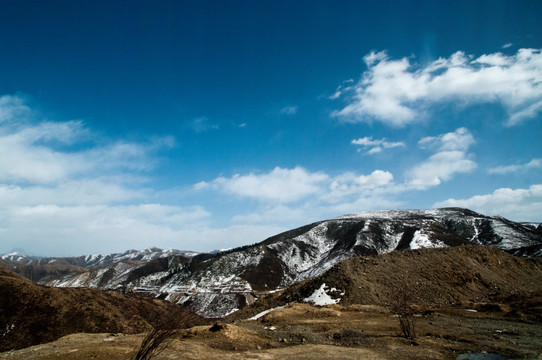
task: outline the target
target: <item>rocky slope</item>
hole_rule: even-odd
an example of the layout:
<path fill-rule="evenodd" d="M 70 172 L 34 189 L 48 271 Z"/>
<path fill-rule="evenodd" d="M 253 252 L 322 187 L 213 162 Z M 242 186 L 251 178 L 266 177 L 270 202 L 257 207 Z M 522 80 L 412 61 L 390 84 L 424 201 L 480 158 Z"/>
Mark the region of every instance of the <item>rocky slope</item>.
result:
<path fill-rule="evenodd" d="M 315 223 L 274 236 L 260 243 L 215 254 L 200 254 L 189 257 L 177 254 L 148 261 L 136 260 L 113 262 L 108 265 L 66 275 L 39 280 L 44 284 L 63 287 L 94 287 L 132 292 L 144 292 L 178 303 L 184 304 L 201 315 L 208 317 L 222 317 L 253 302 L 257 298 L 300 281 L 321 275 L 336 264 L 346 259 L 380 254 L 398 250 L 469 245 L 488 245 L 525 256 L 540 255 L 542 247 L 542 227 L 538 224 L 525 224 L 513 222 L 500 217 L 489 217 L 466 209 L 446 208 L 429 210 L 403 210 L 375 211 L 349 215 Z"/>
<path fill-rule="evenodd" d="M 397 298 L 399 294 L 406 295 L 411 303 L 426 308 L 503 301 L 508 304 L 514 303 L 513 298 L 517 300 L 537 293 L 542 295 L 542 258 L 530 258 L 518 257 L 490 246 L 460 246 L 435 249 L 422 249 L 394 252 L 368 257 L 351 258 L 337 264 L 320 276 L 297 283 L 282 291 L 270 295 L 254 304 L 231 315 L 230 319 L 242 319 L 251 317 L 266 310 L 276 308 L 290 303 L 303 302 L 319 305 L 338 304 L 346 306 L 356 304 L 390 306 Z M 528 306 L 522 305 L 515 310 L 542 323 L 542 314 L 539 307 L 540 303 L 535 303 L 530 314 Z"/>

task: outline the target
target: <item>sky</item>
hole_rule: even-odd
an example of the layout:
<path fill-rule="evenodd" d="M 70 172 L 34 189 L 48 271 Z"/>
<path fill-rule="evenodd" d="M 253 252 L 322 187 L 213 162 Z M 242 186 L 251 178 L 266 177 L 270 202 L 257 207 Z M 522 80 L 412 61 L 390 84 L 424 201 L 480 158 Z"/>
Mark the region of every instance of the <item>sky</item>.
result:
<path fill-rule="evenodd" d="M 440 1 L 172 1 L 0 0 L 0 254 L 15 251 L 44 256 L 65 256 L 113 252 L 150 247 L 208 251 L 256 243 L 278 233 L 316 221 L 364 211 L 382 209 L 421 209 L 456 206 L 517 221 L 542 222 L 542 2 L 536 0 Z"/>

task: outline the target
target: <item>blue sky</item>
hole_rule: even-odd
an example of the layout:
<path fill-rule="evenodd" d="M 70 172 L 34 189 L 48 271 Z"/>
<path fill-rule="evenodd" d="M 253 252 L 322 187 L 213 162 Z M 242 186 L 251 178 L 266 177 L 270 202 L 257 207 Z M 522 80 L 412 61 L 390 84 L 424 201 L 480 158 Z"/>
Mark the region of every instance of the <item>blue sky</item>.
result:
<path fill-rule="evenodd" d="M 153 246 L 203 251 L 255 243 L 279 232 L 322 219 L 373 209 L 459 206 L 520 221 L 542 221 L 542 27 L 542 4 L 538 1 L 253 1 L 30 1 L 0 0 L 0 254 L 17 249 L 36 255 L 72 255 L 109 252 Z"/>

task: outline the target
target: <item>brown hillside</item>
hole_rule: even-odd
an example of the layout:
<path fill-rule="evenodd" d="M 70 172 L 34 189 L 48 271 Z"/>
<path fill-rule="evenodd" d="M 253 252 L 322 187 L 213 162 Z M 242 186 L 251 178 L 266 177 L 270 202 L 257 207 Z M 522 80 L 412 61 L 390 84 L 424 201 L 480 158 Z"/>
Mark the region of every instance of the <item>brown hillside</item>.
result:
<path fill-rule="evenodd" d="M 36 265 L 29 265 L 21 262 L 9 261 L 0 259 L 0 267 L 14 272 L 27 278 L 35 282 L 38 282 L 43 279 L 56 278 L 71 274 L 80 274 L 89 270 L 87 270 L 78 266 L 64 263 L 60 261 L 54 264 Z"/>
<path fill-rule="evenodd" d="M 324 283 L 330 288 L 338 290 L 329 294 L 334 298 L 341 297 L 340 305 L 362 304 L 369 305 L 389 305 L 398 289 L 407 289 L 413 296 L 413 303 L 426 306 L 437 306 L 455 304 L 466 302 L 480 302 L 509 297 L 517 297 L 542 291 L 542 258 L 523 258 L 514 256 L 492 247 L 474 246 L 462 246 L 437 249 L 424 249 L 405 251 L 397 251 L 375 256 L 348 259 L 336 265 L 321 276 L 299 283 L 279 293 L 271 295 L 255 303 L 253 307 L 248 307 L 233 314 L 231 318 L 244 318 L 270 308 L 294 302 L 302 302 Z"/>
<path fill-rule="evenodd" d="M 205 323 L 203 319 L 180 306 L 171 303 L 150 298 L 145 298 L 92 289 L 72 288 L 51 288 L 38 285 L 17 274 L 0 268 L 0 351 L 16 348 L 20 348 L 55 340 L 68 334 L 81 332 L 92 333 L 102 332 L 119 333 L 139 333 L 150 329 L 153 324 L 167 316 L 173 319 L 181 319 L 179 326 Z"/>

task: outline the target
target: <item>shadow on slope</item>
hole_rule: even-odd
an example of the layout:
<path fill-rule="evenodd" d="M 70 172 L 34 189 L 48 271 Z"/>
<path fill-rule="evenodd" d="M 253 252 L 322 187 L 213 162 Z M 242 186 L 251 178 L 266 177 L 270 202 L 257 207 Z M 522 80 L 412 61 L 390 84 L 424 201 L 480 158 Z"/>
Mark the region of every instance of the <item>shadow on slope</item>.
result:
<path fill-rule="evenodd" d="M 205 323 L 204 319 L 177 305 L 156 299 L 125 295 L 93 289 L 71 288 L 50 288 L 36 284 L 19 275 L 4 269 L 0 269 L 0 351 L 25 347 L 55 340 L 68 334 L 81 332 L 92 333 L 104 332 L 117 333 L 139 333 L 149 330 L 157 320 L 170 315 L 181 319 L 180 326 L 191 326 Z"/>

